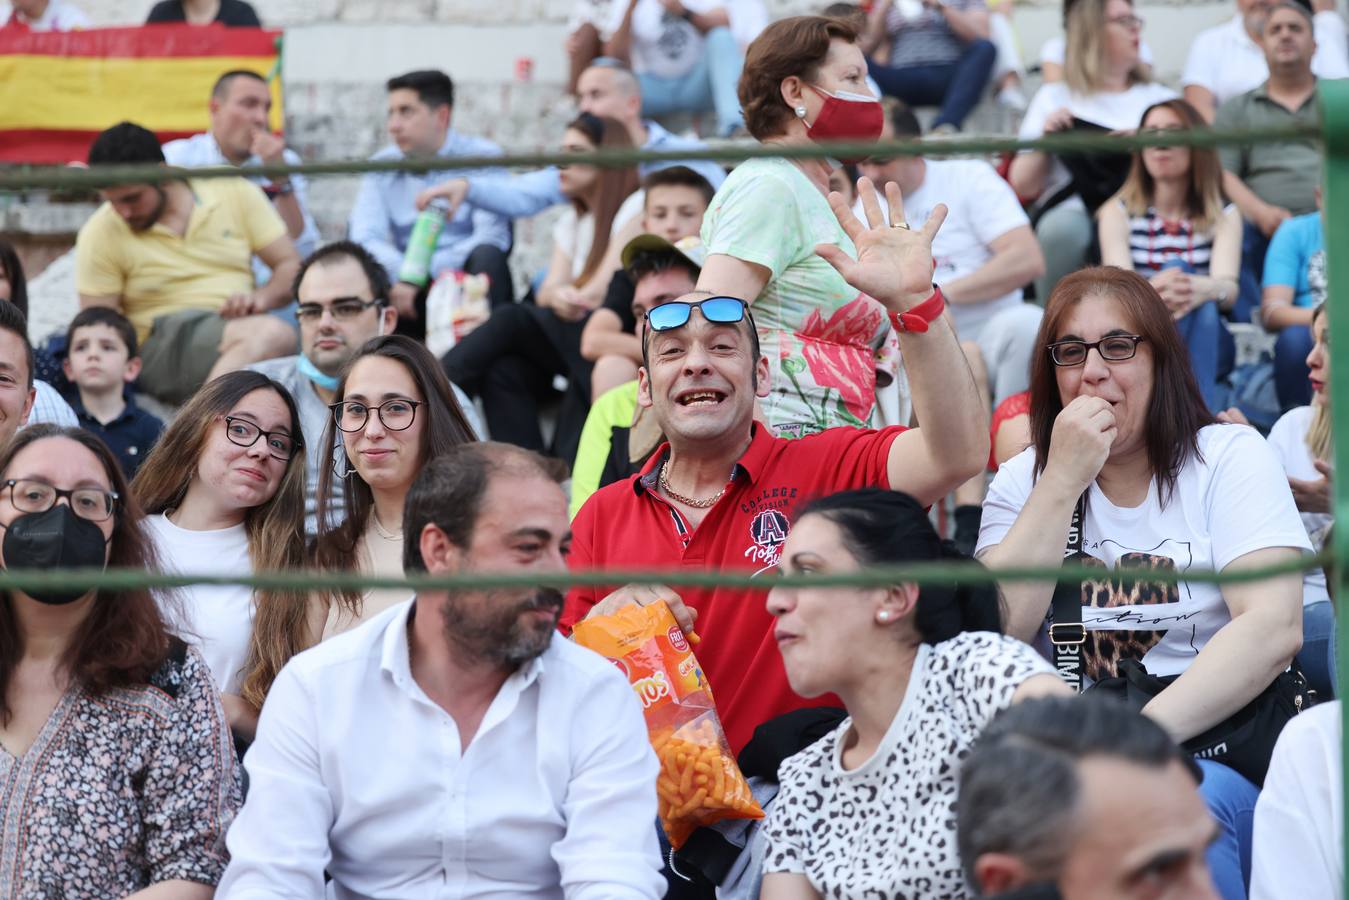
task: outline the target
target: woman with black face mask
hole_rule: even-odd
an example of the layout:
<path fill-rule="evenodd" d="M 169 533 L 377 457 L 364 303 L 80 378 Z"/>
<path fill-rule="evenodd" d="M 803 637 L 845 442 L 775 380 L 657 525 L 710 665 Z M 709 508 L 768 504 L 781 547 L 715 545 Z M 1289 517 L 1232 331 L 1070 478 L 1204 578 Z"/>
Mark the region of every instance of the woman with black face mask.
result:
<path fill-rule="evenodd" d="M 50 589 L 0 592 L 0 823 L 0 896 L 45 896 L 210 898 L 226 864 L 223 837 L 241 800 L 238 770 L 211 672 L 199 653 L 171 635 L 158 605 L 149 590 Z M 110 450 L 97 438 L 82 430 L 39 424 L 20 432 L 0 453 L 0 560 L 5 569 L 59 570 L 113 567 L 152 571 L 158 565 L 142 525 L 142 515 Z"/>

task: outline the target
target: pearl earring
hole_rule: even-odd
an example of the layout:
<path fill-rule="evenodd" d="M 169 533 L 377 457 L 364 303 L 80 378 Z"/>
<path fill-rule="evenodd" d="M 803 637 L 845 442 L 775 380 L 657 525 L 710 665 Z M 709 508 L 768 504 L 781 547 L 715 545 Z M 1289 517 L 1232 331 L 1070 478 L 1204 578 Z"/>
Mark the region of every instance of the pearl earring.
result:
<path fill-rule="evenodd" d="M 891 612 L 887 610 L 883 610 L 877 613 L 878 619 L 882 622 L 888 622 L 891 617 Z"/>
<path fill-rule="evenodd" d="M 797 117 L 804 119 L 806 115 L 807 111 L 804 106 L 797 106 L 794 111 Z"/>

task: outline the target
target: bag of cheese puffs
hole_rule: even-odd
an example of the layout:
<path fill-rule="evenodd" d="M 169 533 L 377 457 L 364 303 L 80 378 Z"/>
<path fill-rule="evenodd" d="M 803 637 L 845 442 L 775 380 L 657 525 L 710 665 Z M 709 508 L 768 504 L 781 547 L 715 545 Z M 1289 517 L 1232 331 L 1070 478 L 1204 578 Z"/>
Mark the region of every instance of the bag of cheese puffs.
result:
<path fill-rule="evenodd" d="M 685 636 L 667 605 L 663 601 L 644 606 L 630 605 L 613 614 L 588 618 L 576 624 L 572 633 L 577 643 L 605 656 L 624 672 L 642 704 L 650 740 L 662 767 L 657 782 L 659 816 L 671 845 L 678 850 L 696 828 L 731 818 L 759 819 L 764 815 L 730 751 L 715 709 L 711 690 Z"/>

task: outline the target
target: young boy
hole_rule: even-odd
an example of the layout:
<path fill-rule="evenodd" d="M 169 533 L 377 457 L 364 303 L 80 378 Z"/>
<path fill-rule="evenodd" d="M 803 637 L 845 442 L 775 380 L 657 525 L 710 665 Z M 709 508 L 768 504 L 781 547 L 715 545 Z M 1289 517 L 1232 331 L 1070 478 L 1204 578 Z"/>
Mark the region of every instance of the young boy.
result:
<path fill-rule="evenodd" d="M 635 379 L 641 360 L 641 344 L 636 335 L 637 318 L 633 311 L 635 286 L 625 267 L 613 276 L 603 305 L 592 313 L 584 327 L 581 338 L 581 355 L 595 363 L 592 375 L 592 397 L 597 398 L 613 387 Z M 674 166 L 653 171 L 643 180 L 644 198 L 643 231 L 660 237 L 673 244 L 685 238 L 698 236 L 704 216 L 715 192 L 707 180 L 686 166 Z"/>
<path fill-rule="evenodd" d="M 108 307 L 93 307 L 80 311 L 67 330 L 67 356 L 63 364 L 66 376 L 75 386 L 77 394 L 70 399 L 82 427 L 99 436 L 116 455 L 128 479 L 132 478 L 164 427 L 162 421 L 135 405 L 129 385 L 136 379 L 141 367 L 134 327 L 122 314 Z"/>

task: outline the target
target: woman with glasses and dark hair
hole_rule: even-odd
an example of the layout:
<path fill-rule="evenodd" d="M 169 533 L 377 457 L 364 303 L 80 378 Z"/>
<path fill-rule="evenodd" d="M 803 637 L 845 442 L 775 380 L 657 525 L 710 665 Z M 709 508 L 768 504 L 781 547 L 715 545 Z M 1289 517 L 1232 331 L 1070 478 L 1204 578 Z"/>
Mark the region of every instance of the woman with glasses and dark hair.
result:
<path fill-rule="evenodd" d="M 1302 641 L 1302 581 L 1296 573 L 1256 583 L 1153 582 L 1110 573 L 1126 570 L 1241 570 L 1297 561 L 1310 546 L 1281 465 L 1259 434 L 1247 426 L 1215 423 L 1198 389 L 1171 312 L 1146 278 L 1114 267 L 1087 268 L 1059 282 L 1048 302 L 1039 340 L 1044 349 L 1032 361 L 1030 416 L 1032 446 L 1000 467 L 985 502 L 977 555 L 990 567 L 1059 566 L 1069 549 L 1086 564 L 1102 567 L 1102 579 L 1082 582 L 1081 619 L 1085 641 L 1079 644 L 1082 684 L 1124 675 L 1123 661 L 1137 660 L 1151 676 L 1174 679 L 1143 708 L 1182 743 L 1218 725 L 1251 703 L 1287 669 Z M 1205 759 L 1204 795 L 1224 831 L 1209 860 L 1225 897 L 1243 896 L 1243 872 L 1249 872 L 1250 815 L 1258 789 L 1235 770 Z M 1053 582 L 1004 581 L 1009 634 L 1048 647 Z M 1069 528 L 1080 511 L 1080 528 Z"/>
<path fill-rule="evenodd" d="M 305 465 L 299 415 L 291 395 L 278 383 L 257 372 L 239 371 L 222 375 L 203 386 L 176 415 L 138 471 L 131 488 L 145 512 L 147 529 L 164 570 L 182 573 L 236 575 L 241 573 L 298 569 L 304 564 L 304 505 Z M 244 690 L 244 676 L 255 614 L 270 607 L 303 610 L 304 594 L 277 590 L 257 591 L 238 585 L 196 585 L 176 591 L 181 607 L 173 619 L 183 637 L 200 648 L 216 680 L 230 724 L 242 741 L 251 739 L 262 697 Z"/>
<path fill-rule="evenodd" d="M 225 718 L 210 669 L 199 652 L 174 637 L 157 600 L 148 589 L 49 588 L 0 592 L 0 822 L 0 895 L 44 896 L 210 898 L 225 868 L 224 834 L 241 802 L 239 779 Z M 149 572 L 156 568 L 154 545 L 115 458 L 102 442 L 83 430 L 37 425 L 20 432 L 0 453 L 0 559 L 6 569 L 123 568 Z"/>
<path fill-rule="evenodd" d="M 539 422 L 539 400 L 552 392 L 554 379 L 563 375 L 569 382 L 551 449 L 552 455 L 569 461 L 574 458 L 590 400 L 591 363 L 580 354 L 581 335 L 590 313 L 602 305 L 613 273 L 621 267 L 620 252 L 627 239 L 640 231 L 642 200 L 635 166 L 603 167 L 588 165 L 559 165 L 559 184 L 569 203 L 553 227 L 553 248 L 547 272 L 536 293 L 536 303 L 496 307 L 488 321 L 465 337 L 443 357 L 450 379 L 471 395 L 482 397 L 488 431 L 492 439 L 543 452 L 545 445 Z M 562 143 L 563 152 L 630 149 L 634 146 L 625 127 L 615 119 L 583 113 L 566 126 Z M 423 202 L 451 183 L 425 192 L 418 200 Z"/>

